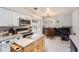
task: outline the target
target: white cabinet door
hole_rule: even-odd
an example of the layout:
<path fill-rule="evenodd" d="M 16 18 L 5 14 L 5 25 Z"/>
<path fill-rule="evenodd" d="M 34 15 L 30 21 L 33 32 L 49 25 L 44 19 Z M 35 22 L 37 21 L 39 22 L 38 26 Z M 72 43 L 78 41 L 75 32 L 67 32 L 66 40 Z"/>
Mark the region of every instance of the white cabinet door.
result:
<path fill-rule="evenodd" d="M 16 12 L 13 12 L 12 10 L 12 26 L 19 26 L 19 22 L 20 14 Z"/>
<path fill-rule="evenodd" d="M 10 52 L 10 45 L 6 45 L 4 46 L 1 47 L 1 52 Z"/>
<path fill-rule="evenodd" d="M 1 52 L 10 52 L 10 47 L 11 43 L 10 39 L 6 39 L 6 40 L 0 42 L 0 46 Z"/>
<path fill-rule="evenodd" d="M 0 9 L 0 26 L 9 26 L 9 11 L 5 9 L 1 8 Z"/>
<path fill-rule="evenodd" d="M 26 15 L 22 14 L 20 14 L 20 18 L 27 18 Z"/>

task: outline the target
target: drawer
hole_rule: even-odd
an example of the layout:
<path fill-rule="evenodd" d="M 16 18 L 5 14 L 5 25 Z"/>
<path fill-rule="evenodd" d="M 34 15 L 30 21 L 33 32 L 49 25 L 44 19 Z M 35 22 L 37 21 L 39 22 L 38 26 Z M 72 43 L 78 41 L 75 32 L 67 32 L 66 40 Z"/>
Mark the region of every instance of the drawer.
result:
<path fill-rule="evenodd" d="M 10 39 L 8 39 L 6 40 L 1 42 L 1 46 L 2 45 L 10 44 Z"/>
<path fill-rule="evenodd" d="M 10 52 L 10 44 L 6 44 L 8 45 L 1 46 L 1 52 Z"/>
<path fill-rule="evenodd" d="M 22 47 L 18 46 L 19 45 L 14 45 L 14 43 L 11 47 L 11 52 L 22 52 L 23 51 Z"/>

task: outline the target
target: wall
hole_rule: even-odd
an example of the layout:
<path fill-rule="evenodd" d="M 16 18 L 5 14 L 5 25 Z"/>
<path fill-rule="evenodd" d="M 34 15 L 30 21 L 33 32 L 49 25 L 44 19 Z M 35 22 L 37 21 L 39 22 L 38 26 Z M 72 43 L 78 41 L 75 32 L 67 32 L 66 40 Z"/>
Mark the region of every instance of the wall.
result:
<path fill-rule="evenodd" d="M 72 26 L 72 15 L 70 14 L 61 16 L 58 17 L 59 23 L 59 24 L 61 27 L 64 26 Z"/>
<path fill-rule="evenodd" d="M 58 28 L 64 26 L 72 26 L 72 15 L 70 14 L 66 14 L 68 15 L 65 15 L 54 17 L 44 19 L 44 21 L 43 22 L 45 27 L 51 27 Z"/>
<path fill-rule="evenodd" d="M 57 27 L 56 18 L 54 17 L 50 17 L 52 18 L 47 18 L 43 20 L 43 26 L 46 27 Z"/>

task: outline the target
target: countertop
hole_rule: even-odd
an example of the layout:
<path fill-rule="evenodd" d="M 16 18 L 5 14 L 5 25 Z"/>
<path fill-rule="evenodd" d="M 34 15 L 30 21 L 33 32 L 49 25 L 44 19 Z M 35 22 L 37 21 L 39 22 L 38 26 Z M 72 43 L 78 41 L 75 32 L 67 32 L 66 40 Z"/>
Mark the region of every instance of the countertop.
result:
<path fill-rule="evenodd" d="M 42 36 L 45 36 L 39 33 L 36 33 L 32 35 L 31 38 L 25 38 L 15 41 L 16 44 L 22 47 L 25 47 L 37 40 Z"/>
<path fill-rule="evenodd" d="M 75 35 L 70 35 L 70 38 L 78 49 L 79 52 L 79 35 L 73 36 Z"/>
<path fill-rule="evenodd" d="M 16 34 L 14 35 L 4 36 L 0 36 L 0 41 L 2 41 L 13 38 L 19 37 L 23 36 L 20 34 Z"/>

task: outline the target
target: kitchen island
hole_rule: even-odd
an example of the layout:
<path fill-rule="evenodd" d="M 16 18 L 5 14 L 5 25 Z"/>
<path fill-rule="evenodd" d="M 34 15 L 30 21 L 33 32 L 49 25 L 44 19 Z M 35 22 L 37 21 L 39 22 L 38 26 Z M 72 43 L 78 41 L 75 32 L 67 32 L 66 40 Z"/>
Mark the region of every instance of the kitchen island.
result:
<path fill-rule="evenodd" d="M 41 52 L 45 51 L 45 39 L 44 35 L 40 35 L 39 33 L 35 33 L 29 38 L 25 38 L 15 41 L 13 45 L 11 47 L 11 52 Z"/>

